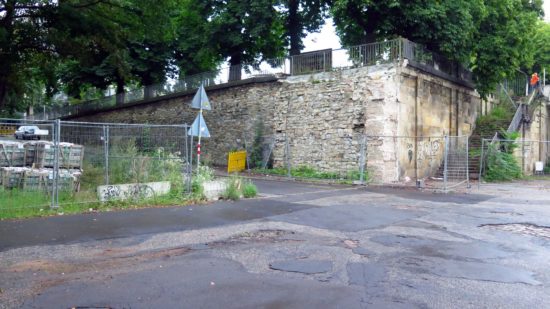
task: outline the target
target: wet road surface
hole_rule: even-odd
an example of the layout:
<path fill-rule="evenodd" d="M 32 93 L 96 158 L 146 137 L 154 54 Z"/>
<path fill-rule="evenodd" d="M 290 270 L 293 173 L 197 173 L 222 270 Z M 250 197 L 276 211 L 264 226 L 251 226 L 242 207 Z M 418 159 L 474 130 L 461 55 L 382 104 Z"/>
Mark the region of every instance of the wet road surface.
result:
<path fill-rule="evenodd" d="M 550 183 L 488 187 L 478 193 L 445 195 L 395 189 L 312 185 L 297 183 L 256 181 L 264 197 L 236 202 L 220 202 L 209 205 L 141 210 L 5 222 L 0 222 L 0 308 L 61 308 L 80 307 L 139 308 L 478 308 L 550 308 Z"/>

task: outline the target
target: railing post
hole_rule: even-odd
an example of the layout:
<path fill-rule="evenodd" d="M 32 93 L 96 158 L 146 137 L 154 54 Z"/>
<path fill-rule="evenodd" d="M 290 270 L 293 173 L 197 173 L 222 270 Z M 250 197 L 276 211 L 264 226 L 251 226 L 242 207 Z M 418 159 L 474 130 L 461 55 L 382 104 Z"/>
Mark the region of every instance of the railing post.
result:
<path fill-rule="evenodd" d="M 469 139 L 468 135 L 465 135 L 466 143 L 466 172 L 467 184 L 467 188 L 471 188 L 469 178 L 470 177 L 469 172 Z"/>
<path fill-rule="evenodd" d="M 480 161 L 479 167 L 478 184 L 478 189 L 479 191 L 480 187 L 482 180 L 482 175 L 484 156 L 484 149 L 485 139 L 482 138 L 482 145 Z"/>
<path fill-rule="evenodd" d="M 397 57 L 398 57 L 400 61 L 404 61 L 405 60 L 405 56 L 403 54 L 403 48 L 404 38 L 399 38 L 399 42 L 398 40 L 399 46 L 398 53 Z"/>

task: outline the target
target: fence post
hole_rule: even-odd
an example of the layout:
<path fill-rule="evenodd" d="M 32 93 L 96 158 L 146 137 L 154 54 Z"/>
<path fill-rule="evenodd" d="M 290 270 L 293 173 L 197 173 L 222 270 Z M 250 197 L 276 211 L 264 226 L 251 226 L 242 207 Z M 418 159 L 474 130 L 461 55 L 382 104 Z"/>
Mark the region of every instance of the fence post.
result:
<path fill-rule="evenodd" d="M 55 122 L 54 134 L 53 138 L 54 142 L 54 166 L 52 174 L 53 179 L 52 190 L 52 208 L 57 209 L 59 206 L 58 192 L 59 192 L 58 184 L 59 174 L 59 168 L 60 146 L 60 136 L 61 130 L 60 121 L 58 118 Z"/>
<path fill-rule="evenodd" d="M 446 134 L 444 140 L 445 140 L 444 159 L 444 192 L 447 192 L 447 183 L 448 163 L 448 159 L 449 149 L 448 151 L 449 145 L 449 138 Z"/>
<path fill-rule="evenodd" d="M 104 153 L 105 169 L 104 173 L 105 173 L 104 177 L 105 185 L 109 185 L 109 127 L 104 125 L 103 126 L 103 131 L 104 149 Z"/>
<path fill-rule="evenodd" d="M 360 184 L 363 185 L 365 180 L 364 179 L 365 164 L 366 150 L 367 145 L 366 144 L 366 137 L 363 133 L 362 138 L 360 152 L 360 171 L 359 169 L 360 175 Z"/>
<path fill-rule="evenodd" d="M 469 177 L 469 139 L 468 135 L 465 135 L 466 143 L 466 170 L 467 186 L 468 190 L 471 186 L 470 187 Z"/>
<path fill-rule="evenodd" d="M 189 144 L 188 160 L 190 168 L 189 167 L 190 176 L 189 174 L 190 187 L 193 187 L 192 186 L 192 177 L 193 161 L 193 157 L 194 149 L 193 140 L 194 138 L 192 134 L 191 133 Z M 198 171 L 198 166 L 197 168 L 197 173 Z M 189 189 L 191 190 L 193 188 Z"/>
<path fill-rule="evenodd" d="M 188 133 L 188 129 L 187 125 L 184 126 L 185 148 L 185 163 L 184 161 L 185 169 L 183 175 L 185 181 L 186 191 L 189 195 L 191 192 L 191 185 L 192 169 L 192 165 L 190 159 L 190 154 L 191 152 L 189 142 L 190 144 Z"/>
<path fill-rule="evenodd" d="M 250 172 L 250 163 L 249 165 L 250 157 L 250 152 L 248 151 L 248 147 L 246 139 L 246 136 L 243 136 L 244 145 L 246 153 L 246 161 L 247 171 Z"/>
<path fill-rule="evenodd" d="M 55 190 L 56 186 L 55 182 L 56 176 L 56 171 L 55 167 L 57 163 L 57 149 L 56 151 L 57 144 L 56 146 L 57 136 L 56 138 L 57 132 L 56 133 L 57 128 L 57 121 L 53 122 L 51 127 L 52 131 L 52 140 L 54 143 L 54 160 L 53 164 L 54 164 L 52 172 L 52 176 L 51 181 L 52 179 L 51 190 L 51 203 L 50 207 L 55 210 Z"/>
<path fill-rule="evenodd" d="M 481 153 L 479 170 L 478 179 L 478 190 L 479 190 L 481 185 L 482 179 L 482 174 L 484 158 L 484 149 L 485 139 L 482 138 L 482 146 Z"/>

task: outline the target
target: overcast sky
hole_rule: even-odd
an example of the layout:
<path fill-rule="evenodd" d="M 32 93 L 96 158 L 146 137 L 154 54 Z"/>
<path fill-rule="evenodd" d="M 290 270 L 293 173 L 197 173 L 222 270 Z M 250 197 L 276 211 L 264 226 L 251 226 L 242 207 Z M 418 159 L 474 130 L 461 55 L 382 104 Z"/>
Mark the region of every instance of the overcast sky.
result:
<path fill-rule="evenodd" d="M 335 33 L 334 27 L 332 21 L 332 19 L 328 19 L 325 24 L 322 28 L 320 33 L 312 33 L 307 36 L 304 41 L 305 47 L 304 52 L 330 48 L 337 49 L 341 46 L 338 38 Z M 545 12 L 545 21 L 550 22 L 550 0 L 544 0 L 543 8 Z"/>

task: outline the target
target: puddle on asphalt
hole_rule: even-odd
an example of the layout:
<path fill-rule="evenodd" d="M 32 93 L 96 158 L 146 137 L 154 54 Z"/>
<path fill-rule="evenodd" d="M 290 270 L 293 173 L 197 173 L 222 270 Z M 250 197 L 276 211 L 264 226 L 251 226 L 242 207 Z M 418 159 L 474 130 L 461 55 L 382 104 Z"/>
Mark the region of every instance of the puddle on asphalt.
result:
<path fill-rule="evenodd" d="M 515 254 L 510 250 L 499 245 L 480 241 L 464 242 L 459 242 L 445 241 L 434 239 L 415 237 L 417 236 L 395 235 L 380 235 L 371 238 L 371 241 L 379 243 L 386 246 L 395 247 L 404 247 L 411 250 L 421 256 L 442 257 L 458 260 L 471 259 L 491 259 L 508 257 Z"/>
<path fill-rule="evenodd" d="M 520 283 L 532 285 L 540 285 L 541 283 L 534 278 L 534 273 L 521 269 L 501 265 L 478 262 L 471 262 L 433 258 L 427 259 L 415 257 L 405 257 L 398 261 L 400 267 L 414 273 L 427 273 L 442 277 L 455 278 L 460 278 L 473 280 L 508 283 Z"/>
<path fill-rule="evenodd" d="M 374 287 L 380 286 L 382 282 L 386 279 L 386 268 L 384 265 L 376 263 L 347 263 L 347 272 L 348 276 L 349 284 L 362 286 L 369 287 L 373 288 Z"/>
<path fill-rule="evenodd" d="M 274 270 L 277 270 L 289 272 L 294 272 L 306 274 L 312 274 L 325 273 L 331 271 L 333 266 L 331 261 L 313 260 L 284 260 L 282 261 L 277 261 L 270 264 L 269 267 Z"/>

